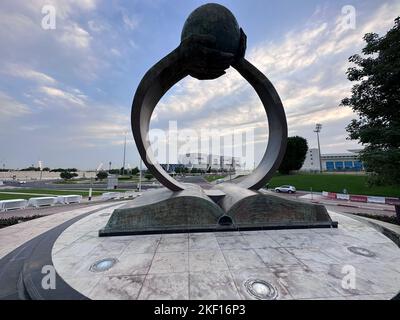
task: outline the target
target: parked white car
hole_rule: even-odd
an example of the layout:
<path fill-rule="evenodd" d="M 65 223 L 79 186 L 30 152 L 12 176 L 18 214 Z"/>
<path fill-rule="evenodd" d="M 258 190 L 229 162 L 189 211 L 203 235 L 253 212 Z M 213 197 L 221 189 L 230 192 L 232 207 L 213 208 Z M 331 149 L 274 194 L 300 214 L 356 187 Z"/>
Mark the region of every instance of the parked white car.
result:
<path fill-rule="evenodd" d="M 294 193 L 296 192 L 296 188 L 293 186 L 288 185 L 285 185 L 275 188 L 275 192 L 280 193 L 280 192 L 285 193 Z"/>

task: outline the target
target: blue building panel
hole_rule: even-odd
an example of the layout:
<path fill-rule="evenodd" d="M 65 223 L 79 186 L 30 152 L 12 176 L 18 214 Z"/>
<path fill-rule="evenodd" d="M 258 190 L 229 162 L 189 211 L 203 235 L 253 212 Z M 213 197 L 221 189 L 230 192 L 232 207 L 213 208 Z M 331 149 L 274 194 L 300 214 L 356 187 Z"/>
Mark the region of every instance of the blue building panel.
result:
<path fill-rule="evenodd" d="M 345 169 L 352 169 L 353 167 L 353 162 L 351 161 L 345 161 L 344 164 Z"/>
<path fill-rule="evenodd" d="M 356 171 L 362 171 L 364 167 L 362 162 L 360 161 L 354 161 L 354 167 Z"/>
<path fill-rule="evenodd" d="M 327 161 L 326 164 L 326 170 L 329 171 L 334 171 L 335 167 L 334 166 L 334 162 L 330 161 Z"/>
<path fill-rule="evenodd" d="M 337 161 L 336 160 L 335 165 L 336 170 L 343 170 L 344 166 L 343 165 L 343 161 Z"/>

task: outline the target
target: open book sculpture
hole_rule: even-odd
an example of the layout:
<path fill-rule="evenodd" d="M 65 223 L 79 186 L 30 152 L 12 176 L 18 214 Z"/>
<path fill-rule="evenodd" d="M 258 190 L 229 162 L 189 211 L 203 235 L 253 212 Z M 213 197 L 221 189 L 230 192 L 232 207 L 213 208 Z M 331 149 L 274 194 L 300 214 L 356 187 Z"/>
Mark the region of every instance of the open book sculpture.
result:
<path fill-rule="evenodd" d="M 257 191 L 266 184 L 279 167 L 286 149 L 287 125 L 284 109 L 278 94 L 269 79 L 249 62 L 245 59 L 246 43 L 246 35 L 239 26 L 233 14 L 226 8 L 217 4 L 206 4 L 196 9 L 188 18 L 183 28 L 180 45 L 151 68 L 145 75 L 139 85 L 133 101 L 131 117 L 131 124 L 134 138 L 140 155 L 150 172 L 167 188 L 145 193 L 122 208 L 115 210 L 104 228 L 99 231 L 100 236 L 165 232 L 189 232 L 264 229 L 273 228 L 292 228 L 333 227 L 337 225 L 330 218 L 324 206 L 289 200 Z M 236 69 L 249 83 L 254 89 L 262 102 L 267 115 L 269 130 L 269 138 L 266 151 L 259 165 L 253 172 L 238 183 L 222 183 L 209 190 L 203 190 L 200 186 L 180 183 L 168 174 L 155 159 L 148 136 L 149 127 L 151 116 L 158 102 L 170 88 L 188 75 L 201 80 L 215 79 L 223 75 L 230 66 Z"/>

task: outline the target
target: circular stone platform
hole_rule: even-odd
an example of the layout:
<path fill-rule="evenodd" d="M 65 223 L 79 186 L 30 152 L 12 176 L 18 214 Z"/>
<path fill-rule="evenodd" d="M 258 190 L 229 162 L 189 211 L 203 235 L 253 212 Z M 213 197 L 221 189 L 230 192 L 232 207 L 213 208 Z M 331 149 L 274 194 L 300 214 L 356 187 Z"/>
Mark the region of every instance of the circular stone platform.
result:
<path fill-rule="evenodd" d="M 105 225 L 112 211 L 103 210 L 78 221 L 63 232 L 53 246 L 52 257 L 57 273 L 73 288 L 90 299 L 365 299 L 391 299 L 400 291 L 400 248 L 379 232 L 363 223 L 342 215 L 330 212 L 332 219 L 339 222 L 339 229 L 276 230 L 240 232 L 154 235 L 98 238 L 98 230 Z"/>

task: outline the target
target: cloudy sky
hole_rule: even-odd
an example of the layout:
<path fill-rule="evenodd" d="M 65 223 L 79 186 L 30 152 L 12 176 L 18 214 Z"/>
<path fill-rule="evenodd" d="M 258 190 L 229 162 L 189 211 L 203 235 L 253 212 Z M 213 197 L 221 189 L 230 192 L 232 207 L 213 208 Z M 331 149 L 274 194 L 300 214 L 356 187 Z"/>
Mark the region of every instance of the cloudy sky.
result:
<path fill-rule="evenodd" d="M 179 44 L 182 26 L 189 13 L 206 1 L 170 0 L 29 0 L 1 0 L 0 8 L 0 164 L 5 163 L 7 168 L 23 168 L 42 160 L 47 167 L 64 167 L 95 168 L 99 163 L 112 161 L 114 167 L 122 167 L 124 132 L 130 130 L 130 111 L 133 95 L 141 78 L 150 67 Z M 354 142 L 346 140 L 345 127 L 354 116 L 350 110 L 339 106 L 340 100 L 350 93 L 351 84 L 346 78 L 347 58 L 363 47 L 363 35 L 368 32 L 385 33 L 393 24 L 394 18 L 400 14 L 400 2 L 376 0 L 346 1 L 231 0 L 218 2 L 232 10 L 248 37 L 247 59 L 267 75 L 277 89 L 283 102 L 288 121 L 289 135 L 300 135 L 308 139 L 310 148 L 317 146 L 313 128 L 316 122 L 322 123 L 321 143 L 323 153 L 342 152 L 359 146 Z M 176 120 L 180 129 L 220 129 L 223 135 L 237 128 L 255 133 L 254 145 L 256 162 L 264 152 L 267 138 L 267 126 L 262 105 L 249 85 L 231 68 L 224 77 L 211 81 L 203 81 L 187 78 L 173 88 L 157 107 L 153 116 L 152 128 L 166 129 L 170 120 Z M 53 5 L 56 10 L 56 29 L 42 29 L 43 5 Z M 139 159 L 130 131 L 128 137 L 127 162 L 132 166 L 138 165 Z M 343 28 L 347 11 L 341 9 L 349 4 L 355 8 L 355 28 Z"/>

